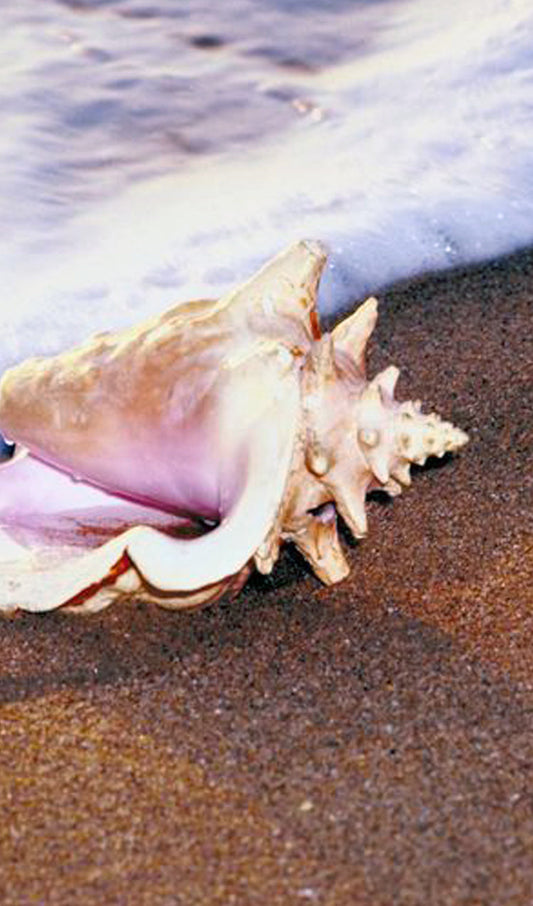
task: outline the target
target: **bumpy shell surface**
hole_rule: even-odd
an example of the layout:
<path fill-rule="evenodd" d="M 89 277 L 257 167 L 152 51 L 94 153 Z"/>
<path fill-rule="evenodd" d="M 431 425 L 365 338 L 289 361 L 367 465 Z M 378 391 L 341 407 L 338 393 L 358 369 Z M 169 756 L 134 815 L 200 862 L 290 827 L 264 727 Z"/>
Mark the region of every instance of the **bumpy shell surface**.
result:
<path fill-rule="evenodd" d="M 365 496 L 369 489 L 380 486 L 393 496 L 410 483 L 409 465 L 462 447 L 467 435 L 435 415 L 423 415 L 419 404 L 393 400 L 398 370 L 392 366 L 368 382 L 365 375 L 365 348 L 377 318 L 377 301 L 370 299 L 329 334 L 321 335 L 315 296 L 327 253 L 319 243 L 299 242 L 271 262 L 242 287 L 220 300 L 185 303 L 129 331 L 96 336 L 77 349 L 48 359 L 33 359 L 7 372 L 0 384 L 0 431 L 38 459 L 110 493 L 192 519 L 209 532 L 190 541 L 169 537 L 151 527 L 132 528 L 88 555 L 42 573 L 34 562 L 21 572 L 13 563 L 0 587 L 0 608 L 46 610 L 58 606 L 99 609 L 119 595 L 135 593 L 166 606 L 192 606 L 214 600 L 222 593 L 238 591 L 254 564 L 262 573 L 271 571 L 283 541 L 293 541 L 324 583 L 340 581 L 349 571 L 337 535 L 337 512 L 357 538 L 366 534 Z"/>

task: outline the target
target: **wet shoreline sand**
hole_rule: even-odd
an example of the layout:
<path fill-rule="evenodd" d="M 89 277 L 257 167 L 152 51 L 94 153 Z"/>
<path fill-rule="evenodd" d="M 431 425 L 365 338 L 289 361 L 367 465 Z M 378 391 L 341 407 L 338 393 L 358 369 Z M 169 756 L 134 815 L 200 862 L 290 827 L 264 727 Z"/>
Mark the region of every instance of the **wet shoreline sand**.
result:
<path fill-rule="evenodd" d="M 470 432 L 471 442 L 458 457 L 416 472 L 411 489 L 390 504 L 376 498 L 369 505 L 369 537 L 347 545 L 353 574 L 337 588 L 322 588 L 297 556 L 286 551 L 272 578 L 255 577 L 236 602 L 193 613 L 173 614 L 131 603 L 91 617 L 25 615 L 2 623 L 2 669 L 0 679 L 0 898 L 3 904 L 210 904 L 325 904 L 329 906 L 529 904 L 533 897 L 533 811 L 531 803 L 533 642 L 531 475 L 531 318 L 533 295 L 533 251 L 484 265 L 404 283 L 381 295 L 381 318 L 370 355 L 370 374 L 393 362 L 401 368 L 398 397 L 417 397 Z"/>

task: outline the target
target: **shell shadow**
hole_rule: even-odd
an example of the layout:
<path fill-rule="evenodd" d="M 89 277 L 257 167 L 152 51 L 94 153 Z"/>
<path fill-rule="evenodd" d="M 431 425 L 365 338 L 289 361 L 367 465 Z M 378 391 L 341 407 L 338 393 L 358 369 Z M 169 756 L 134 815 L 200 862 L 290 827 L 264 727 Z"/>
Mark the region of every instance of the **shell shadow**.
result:
<path fill-rule="evenodd" d="M 131 598 L 93 615 L 61 613 L 35 614 L 23 613 L 0 621 L 3 655 L 0 677 L 0 704 L 36 698 L 64 690 L 107 685 L 119 685 L 132 679 L 162 674 L 177 661 L 185 662 L 205 657 L 212 659 L 235 642 L 235 632 L 253 635 L 258 613 L 272 607 L 281 607 L 292 598 L 291 587 L 307 585 L 306 565 L 295 553 L 286 549 L 269 577 L 254 573 L 246 586 L 234 601 L 224 600 L 204 608 L 172 612 Z"/>

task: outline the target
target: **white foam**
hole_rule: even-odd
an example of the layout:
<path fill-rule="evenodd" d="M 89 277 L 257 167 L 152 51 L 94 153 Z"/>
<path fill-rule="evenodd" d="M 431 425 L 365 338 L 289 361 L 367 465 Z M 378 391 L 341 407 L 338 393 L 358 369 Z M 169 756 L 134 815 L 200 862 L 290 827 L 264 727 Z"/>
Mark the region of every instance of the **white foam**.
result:
<path fill-rule="evenodd" d="M 441 5 L 418 0 L 378 4 L 366 50 L 317 72 L 290 76 L 297 122 L 246 144 L 241 153 L 216 153 L 192 160 L 179 172 L 148 177 L 136 184 L 128 183 L 110 199 L 98 197 L 67 222 L 52 223 L 48 240 L 26 223 L 15 237 L 5 242 L 0 268 L 6 304 L 0 319 L 0 368 L 30 354 L 52 352 L 97 330 L 123 325 L 183 298 L 219 294 L 289 242 L 303 236 L 326 240 L 333 254 L 321 291 L 321 306 L 329 311 L 403 276 L 502 254 L 533 241 L 532 4 L 527 0 L 453 0 Z M 23 153 L 25 138 L 14 132 L 10 154 Z"/>

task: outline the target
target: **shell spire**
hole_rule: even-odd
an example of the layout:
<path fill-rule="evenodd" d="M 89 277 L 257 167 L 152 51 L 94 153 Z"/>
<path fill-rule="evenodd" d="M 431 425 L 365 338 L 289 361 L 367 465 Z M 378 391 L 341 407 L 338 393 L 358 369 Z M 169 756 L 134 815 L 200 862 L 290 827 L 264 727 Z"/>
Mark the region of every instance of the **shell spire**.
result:
<path fill-rule="evenodd" d="M 303 363 L 302 386 L 304 438 L 302 462 L 294 471 L 292 481 L 293 493 L 281 520 L 283 526 L 282 537 L 293 542 L 324 581 L 336 581 L 344 568 L 339 558 L 335 521 L 321 523 L 318 517 L 324 506 L 334 506 L 354 537 L 361 538 L 367 534 L 366 497 L 368 491 L 379 488 L 395 497 L 411 484 L 410 463 L 423 464 L 430 455 L 439 456 L 462 447 L 468 439 L 464 432 L 433 414 L 423 415 L 420 402 L 398 402 L 394 397 L 400 370 L 392 364 L 370 379 L 365 378 L 365 351 L 377 319 L 377 301 L 371 297 L 353 314 L 337 325 L 332 332 L 315 339 Z M 323 556 L 326 536 L 330 547 L 330 557 Z"/>
<path fill-rule="evenodd" d="M 447 453 L 457 451 L 467 443 L 469 437 L 466 433 L 449 422 L 443 420 L 435 413 L 424 415 L 420 410 L 420 404 L 409 401 L 401 404 L 396 419 L 396 451 L 399 456 L 408 461 L 422 466 L 429 456 L 442 457 Z"/>
<path fill-rule="evenodd" d="M 394 390 L 400 371 L 394 366 L 389 366 L 366 384 L 356 405 L 355 420 L 358 427 L 357 436 L 358 447 L 374 477 L 373 487 L 381 487 L 393 497 L 401 493 L 402 486 L 410 486 L 411 480 L 409 468 L 411 463 L 423 465 L 430 456 L 442 457 L 446 453 L 456 451 L 467 443 L 469 435 L 434 413 L 422 414 L 420 401 L 408 401 L 400 403 L 394 400 Z"/>

